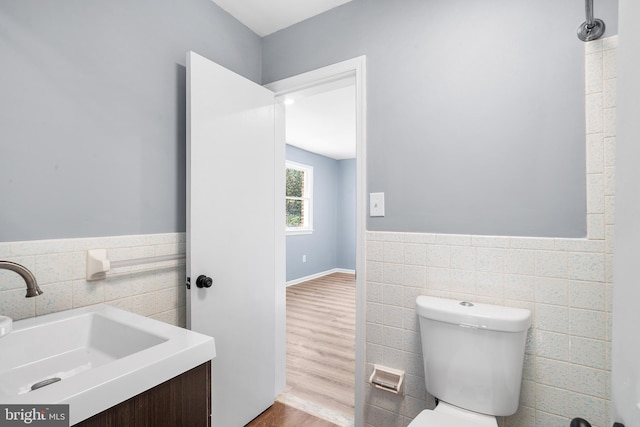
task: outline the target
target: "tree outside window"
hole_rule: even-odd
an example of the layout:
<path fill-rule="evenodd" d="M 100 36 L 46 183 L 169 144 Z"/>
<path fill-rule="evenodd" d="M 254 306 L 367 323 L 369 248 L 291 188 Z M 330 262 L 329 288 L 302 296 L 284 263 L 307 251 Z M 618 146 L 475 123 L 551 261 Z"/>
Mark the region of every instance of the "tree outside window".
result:
<path fill-rule="evenodd" d="M 313 168 L 310 166 L 287 161 L 286 164 L 286 222 L 287 234 L 308 234 L 312 232 L 312 190 Z"/>

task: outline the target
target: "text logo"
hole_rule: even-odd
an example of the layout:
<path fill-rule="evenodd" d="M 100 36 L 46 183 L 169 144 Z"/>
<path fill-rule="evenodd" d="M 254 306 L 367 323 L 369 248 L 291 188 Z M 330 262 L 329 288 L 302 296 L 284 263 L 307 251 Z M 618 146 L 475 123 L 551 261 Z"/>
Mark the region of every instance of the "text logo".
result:
<path fill-rule="evenodd" d="M 0 427 L 32 426 L 41 427 L 69 427 L 69 405 L 0 405 Z"/>

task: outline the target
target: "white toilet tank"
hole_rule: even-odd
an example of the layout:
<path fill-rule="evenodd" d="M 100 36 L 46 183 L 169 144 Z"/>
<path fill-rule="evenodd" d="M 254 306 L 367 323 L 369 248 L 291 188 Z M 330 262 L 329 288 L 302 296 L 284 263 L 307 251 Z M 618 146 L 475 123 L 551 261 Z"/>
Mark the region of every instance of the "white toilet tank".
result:
<path fill-rule="evenodd" d="M 420 325 L 426 386 L 430 394 L 441 400 L 464 409 L 489 415 L 500 416 L 512 415 L 518 408 L 526 340 L 531 314 L 529 310 L 424 296 L 419 296 L 416 301 Z"/>

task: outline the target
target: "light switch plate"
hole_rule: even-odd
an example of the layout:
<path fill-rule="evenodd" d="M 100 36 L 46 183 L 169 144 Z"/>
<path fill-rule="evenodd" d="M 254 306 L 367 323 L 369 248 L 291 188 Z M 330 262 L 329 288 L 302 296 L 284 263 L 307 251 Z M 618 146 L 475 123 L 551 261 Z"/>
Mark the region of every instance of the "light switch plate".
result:
<path fill-rule="evenodd" d="M 384 193 L 370 193 L 370 217 L 385 217 L 384 197 Z"/>

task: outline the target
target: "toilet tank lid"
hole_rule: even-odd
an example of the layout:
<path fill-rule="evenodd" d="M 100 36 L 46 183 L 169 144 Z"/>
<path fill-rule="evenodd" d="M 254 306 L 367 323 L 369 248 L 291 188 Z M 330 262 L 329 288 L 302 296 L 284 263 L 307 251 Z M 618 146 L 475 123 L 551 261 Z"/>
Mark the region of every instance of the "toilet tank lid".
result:
<path fill-rule="evenodd" d="M 437 321 L 459 325 L 506 332 L 518 332 L 525 331 L 530 327 L 531 312 L 526 309 L 501 306 L 426 296 L 418 296 L 416 300 L 416 309 L 419 316 Z"/>

